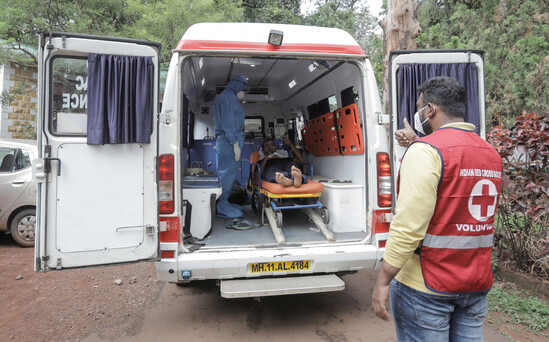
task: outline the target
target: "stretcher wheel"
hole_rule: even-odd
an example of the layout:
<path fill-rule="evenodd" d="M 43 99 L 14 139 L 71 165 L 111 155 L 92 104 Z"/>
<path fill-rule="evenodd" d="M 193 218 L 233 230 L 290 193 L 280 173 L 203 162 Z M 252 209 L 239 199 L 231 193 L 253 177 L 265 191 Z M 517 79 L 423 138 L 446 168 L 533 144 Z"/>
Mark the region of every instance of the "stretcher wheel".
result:
<path fill-rule="evenodd" d="M 251 198 L 251 206 L 254 212 L 257 213 L 259 208 L 260 209 L 261 209 L 260 204 L 260 200 L 258 195 L 254 192 L 253 191 Z"/>
<path fill-rule="evenodd" d="M 280 210 L 276 210 L 274 214 L 275 214 L 275 216 L 276 224 L 278 228 L 282 228 L 283 221 L 282 216 L 282 212 Z"/>
<path fill-rule="evenodd" d="M 324 207 L 321 207 L 320 210 L 320 216 L 323 222 L 323 223 L 328 224 L 330 220 L 330 218 L 328 208 Z"/>

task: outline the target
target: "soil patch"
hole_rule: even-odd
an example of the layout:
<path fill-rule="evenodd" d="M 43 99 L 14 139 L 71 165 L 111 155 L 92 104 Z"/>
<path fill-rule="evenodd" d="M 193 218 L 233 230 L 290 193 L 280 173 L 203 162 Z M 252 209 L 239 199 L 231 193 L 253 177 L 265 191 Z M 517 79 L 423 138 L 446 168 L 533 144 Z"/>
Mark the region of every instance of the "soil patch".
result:
<path fill-rule="evenodd" d="M 122 335 L 134 335 L 139 331 L 145 310 L 155 303 L 164 283 L 156 280 L 154 263 L 141 263 L 121 266 L 99 267 L 75 270 L 54 271 L 45 273 L 35 273 L 33 269 L 34 250 L 30 248 L 22 248 L 15 244 L 10 236 L 0 234 L 0 267 L 2 271 L 0 279 L 0 302 L 2 306 L 0 317 L 3 327 L 0 331 L 0 341 L 77 341 L 93 333 L 106 328 L 111 332 L 109 338 L 113 340 Z"/>

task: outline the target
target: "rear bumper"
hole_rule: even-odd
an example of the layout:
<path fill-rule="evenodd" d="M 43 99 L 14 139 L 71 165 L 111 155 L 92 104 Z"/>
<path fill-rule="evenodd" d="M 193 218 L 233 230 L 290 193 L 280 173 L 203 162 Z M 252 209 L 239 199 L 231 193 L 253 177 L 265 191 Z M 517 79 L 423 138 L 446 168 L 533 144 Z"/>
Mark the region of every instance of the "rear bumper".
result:
<path fill-rule="evenodd" d="M 349 271 L 357 271 L 363 269 L 375 269 L 379 252 L 374 245 L 340 245 L 338 246 L 314 247 L 292 247 L 272 249 L 262 249 L 231 251 L 196 251 L 192 253 L 179 254 L 174 258 L 166 258 L 156 263 L 158 279 L 170 282 L 178 282 L 213 279 L 257 278 L 267 276 L 274 276 L 316 274 L 326 274 Z M 290 272 L 286 271 L 257 273 L 251 273 L 249 264 L 254 263 L 311 260 L 310 270 Z M 189 278 L 183 278 L 183 274 Z"/>

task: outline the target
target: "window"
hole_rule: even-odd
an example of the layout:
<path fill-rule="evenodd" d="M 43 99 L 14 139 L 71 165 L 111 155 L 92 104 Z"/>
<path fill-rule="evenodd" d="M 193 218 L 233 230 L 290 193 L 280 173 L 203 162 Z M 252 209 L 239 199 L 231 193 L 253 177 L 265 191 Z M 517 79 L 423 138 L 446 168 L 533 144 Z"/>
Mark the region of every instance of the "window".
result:
<path fill-rule="evenodd" d="M 247 139 L 258 138 L 265 138 L 265 133 L 264 129 L 265 127 L 264 122 L 264 118 L 261 116 L 246 116 L 244 123 L 245 136 Z"/>
<path fill-rule="evenodd" d="M 87 119 L 88 97 L 87 93 L 88 79 L 88 61 L 84 58 L 69 58 L 61 57 L 53 59 L 52 66 L 53 73 L 52 82 L 52 101 L 51 124 L 50 128 L 53 133 L 73 135 L 86 135 Z"/>
<path fill-rule="evenodd" d="M 11 172 L 21 170 L 27 168 L 31 166 L 30 155 L 28 150 L 22 149 L 10 148 L 4 147 L 0 147 L 0 172 Z"/>
<path fill-rule="evenodd" d="M 13 170 L 14 162 L 16 153 L 16 149 L 8 148 L 4 147 L 0 147 L 0 172 L 12 172 Z"/>
<path fill-rule="evenodd" d="M 345 107 L 352 104 L 356 103 L 358 99 L 358 92 L 355 88 L 351 86 L 351 87 L 347 88 L 342 91 L 341 90 L 341 95 L 342 107 Z"/>
<path fill-rule="evenodd" d="M 31 167 L 31 163 L 29 151 L 25 149 L 20 149 L 18 155 L 17 153 L 16 162 L 16 170 L 24 169 L 30 167 Z"/>
<path fill-rule="evenodd" d="M 329 97 L 328 100 L 330 111 L 331 112 L 336 110 L 337 109 L 338 109 L 337 99 L 336 99 L 335 95 L 333 95 Z"/>
<path fill-rule="evenodd" d="M 337 101 L 335 95 L 333 95 L 324 99 L 323 99 L 316 103 L 312 104 L 307 107 L 307 111 L 310 119 L 318 117 L 333 111 L 337 109 Z"/>

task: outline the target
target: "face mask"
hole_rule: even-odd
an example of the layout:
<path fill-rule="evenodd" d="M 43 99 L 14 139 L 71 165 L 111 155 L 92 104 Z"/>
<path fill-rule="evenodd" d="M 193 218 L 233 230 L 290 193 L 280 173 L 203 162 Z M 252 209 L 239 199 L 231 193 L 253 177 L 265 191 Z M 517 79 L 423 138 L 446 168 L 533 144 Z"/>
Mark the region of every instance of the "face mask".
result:
<path fill-rule="evenodd" d="M 244 91 L 241 91 L 237 93 L 237 97 L 240 101 L 241 100 L 243 99 L 245 94 Z"/>
<path fill-rule="evenodd" d="M 432 131 L 430 125 L 425 125 L 425 124 L 429 119 L 430 118 L 426 118 L 423 122 L 421 121 L 419 113 L 424 110 L 428 106 L 426 105 L 423 107 L 414 114 L 414 126 L 416 130 L 420 133 L 424 135 L 429 135 Z"/>

